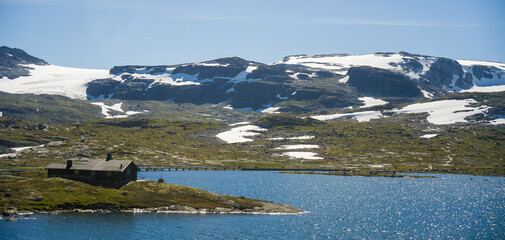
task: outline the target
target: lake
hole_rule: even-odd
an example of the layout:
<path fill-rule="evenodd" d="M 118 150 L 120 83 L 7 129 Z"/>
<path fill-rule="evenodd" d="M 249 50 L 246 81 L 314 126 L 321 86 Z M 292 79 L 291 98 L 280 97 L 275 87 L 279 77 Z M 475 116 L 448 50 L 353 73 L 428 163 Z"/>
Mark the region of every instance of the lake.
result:
<path fill-rule="evenodd" d="M 161 177 L 167 182 L 199 188 L 223 194 L 242 196 L 276 202 L 286 203 L 308 211 L 308 213 L 296 215 L 194 215 L 190 214 L 122 213 L 99 214 L 77 213 L 43 215 L 39 214 L 20 218 L 19 222 L 9 223 L 0 220 L 0 239 L 343 239 L 505 239 L 505 177 L 464 176 L 458 175 L 435 175 L 440 178 L 431 179 L 325 176 L 315 175 L 282 174 L 274 172 L 250 171 L 171 171 L 169 172 L 140 172 L 139 177 L 155 180 Z"/>

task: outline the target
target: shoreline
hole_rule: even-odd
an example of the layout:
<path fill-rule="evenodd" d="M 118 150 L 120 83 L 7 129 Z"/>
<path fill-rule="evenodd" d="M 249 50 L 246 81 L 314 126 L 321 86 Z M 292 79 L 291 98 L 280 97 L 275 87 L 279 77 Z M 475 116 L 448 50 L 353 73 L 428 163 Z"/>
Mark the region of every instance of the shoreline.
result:
<path fill-rule="evenodd" d="M 262 207 L 256 207 L 253 209 L 238 209 L 218 207 L 214 208 L 206 208 L 196 209 L 192 207 L 175 204 L 168 207 L 162 206 L 163 207 L 143 208 L 128 208 L 116 210 L 106 209 L 84 209 L 80 208 L 65 210 L 43 211 L 23 211 L 19 212 L 16 210 L 12 211 L 8 214 L 4 214 L 0 215 L 0 220 L 5 218 L 8 221 L 17 220 L 19 216 L 28 216 L 40 214 L 44 214 L 49 215 L 53 214 L 74 213 L 131 213 L 138 214 L 149 213 L 172 214 L 197 214 L 201 215 L 210 214 L 233 214 L 256 215 L 294 215 L 310 213 L 308 212 L 286 204 L 276 203 L 264 203 Z"/>

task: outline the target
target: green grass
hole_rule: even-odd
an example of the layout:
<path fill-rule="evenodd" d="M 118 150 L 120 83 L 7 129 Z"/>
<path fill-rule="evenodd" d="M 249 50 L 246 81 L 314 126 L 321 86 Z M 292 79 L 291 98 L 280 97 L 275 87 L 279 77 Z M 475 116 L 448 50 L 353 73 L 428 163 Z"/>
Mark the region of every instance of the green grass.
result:
<path fill-rule="evenodd" d="M 231 200 L 238 204 L 240 209 L 253 208 L 261 205 L 262 201 L 245 198 L 222 195 L 194 188 L 165 183 L 160 183 L 149 181 L 132 183 L 124 186 L 119 189 L 95 186 L 80 182 L 59 178 L 45 178 L 45 171 L 23 171 L 17 176 L 4 172 L 0 175 L 0 212 L 5 210 L 10 206 L 16 207 L 20 210 L 37 211 L 69 210 L 78 208 L 85 209 L 96 209 L 111 206 L 123 209 L 128 208 L 140 208 L 169 206 L 176 204 L 198 208 L 232 207 L 227 200 Z"/>
<path fill-rule="evenodd" d="M 176 117 L 170 120 L 160 119 L 166 112 L 153 112 L 152 115 L 163 114 L 153 118 L 141 118 L 141 115 L 126 119 L 107 119 L 68 124 L 45 124 L 41 128 L 39 123 L 4 117 L 0 119 L 0 153 L 4 153 L 9 147 L 31 146 L 49 143 L 42 150 L 25 152 L 13 159 L 0 160 L 0 168 L 13 169 L 26 169 L 43 167 L 52 162 L 64 163 L 68 159 L 83 161 L 91 159 L 104 159 L 107 153 L 112 153 L 115 159 L 134 160 L 138 165 L 191 166 L 209 166 L 235 168 L 285 168 L 308 169 L 315 168 L 338 169 L 368 169 L 373 165 L 380 166 L 379 170 L 402 172 L 426 172 L 489 175 L 505 176 L 505 125 L 470 124 L 434 125 L 426 121 L 427 114 L 403 114 L 366 122 L 344 119 L 328 122 L 322 122 L 308 118 L 302 119 L 297 113 L 286 113 L 258 118 L 253 123 L 269 128 L 252 142 L 232 144 L 227 144 L 214 137 L 219 133 L 231 128 L 224 121 L 229 115 L 219 115 L 228 111 L 216 106 L 219 111 L 207 106 L 169 104 L 161 102 L 145 102 L 134 105 L 134 102 L 124 102 L 124 108 L 131 111 L 168 106 L 174 115 L 178 111 L 185 116 L 190 113 L 203 115 L 208 121 L 204 121 L 199 117 L 191 119 Z M 325 160 L 309 160 L 291 159 L 282 155 L 283 151 L 274 149 L 284 144 L 317 144 L 321 148 L 313 150 Z M 473 98 L 499 112 L 504 103 L 504 93 L 481 94 L 465 93 L 450 96 L 454 98 Z M 304 135 L 316 136 L 308 140 L 275 141 L 268 138 L 277 137 L 294 137 Z M 231 117 L 228 121 L 239 121 L 259 116 L 257 112 L 243 118 Z M 433 132 L 439 133 L 436 137 L 422 140 L 420 136 Z M 376 110 L 385 108 L 377 105 Z M 216 110 L 216 115 L 208 114 Z"/>

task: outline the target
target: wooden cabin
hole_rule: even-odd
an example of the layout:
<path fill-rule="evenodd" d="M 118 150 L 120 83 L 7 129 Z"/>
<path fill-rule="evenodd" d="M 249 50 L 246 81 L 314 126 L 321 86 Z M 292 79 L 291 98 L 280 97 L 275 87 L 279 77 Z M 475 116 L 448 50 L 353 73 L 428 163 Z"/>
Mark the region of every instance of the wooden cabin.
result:
<path fill-rule="evenodd" d="M 73 164 L 73 160 L 67 160 L 67 164 L 60 164 L 52 163 L 46 166 L 48 173 L 48 177 L 58 177 L 80 181 L 96 185 L 103 185 L 119 187 L 128 183 L 128 182 L 137 180 L 137 172 L 141 171 L 133 161 L 125 160 L 110 160 L 108 156 L 107 160 L 91 160 L 82 164 Z"/>

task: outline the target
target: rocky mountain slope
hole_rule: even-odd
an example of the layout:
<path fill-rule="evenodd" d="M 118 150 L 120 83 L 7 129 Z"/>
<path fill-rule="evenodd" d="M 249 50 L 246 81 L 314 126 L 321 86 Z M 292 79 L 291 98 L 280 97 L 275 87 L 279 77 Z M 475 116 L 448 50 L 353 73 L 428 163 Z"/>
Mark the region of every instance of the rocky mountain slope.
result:
<path fill-rule="evenodd" d="M 30 56 L 21 50 L 2 47 L 0 58 L 4 71 L 0 71 L 0 91 L 15 93 L 44 93 L 65 95 L 72 98 L 89 99 L 153 100 L 200 104 L 207 103 L 229 105 L 234 108 L 259 110 L 277 105 L 280 111 L 312 111 L 324 108 L 334 109 L 365 106 L 364 97 L 378 98 L 391 103 L 403 103 L 441 96 L 460 91 L 505 91 L 505 64 L 501 63 L 454 60 L 446 58 L 404 53 L 379 53 L 364 55 L 350 55 L 344 54 L 307 56 L 303 55 L 289 56 L 273 64 L 265 64 L 246 60 L 236 57 L 218 59 L 204 62 L 174 65 L 144 66 L 131 65 L 114 67 L 108 71 L 65 68 L 49 65 L 42 60 Z M 15 74 L 21 69 L 29 72 L 30 76 Z M 8 61 L 11 57 L 17 61 Z"/>

